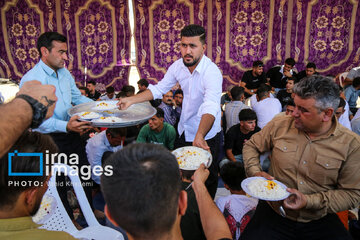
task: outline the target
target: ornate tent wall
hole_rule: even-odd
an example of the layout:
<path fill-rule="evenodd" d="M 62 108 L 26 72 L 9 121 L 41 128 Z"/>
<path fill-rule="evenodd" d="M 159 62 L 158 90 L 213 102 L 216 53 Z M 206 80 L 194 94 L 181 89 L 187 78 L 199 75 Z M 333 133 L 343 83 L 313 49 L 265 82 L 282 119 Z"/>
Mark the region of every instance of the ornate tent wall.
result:
<path fill-rule="evenodd" d="M 360 12 L 358 0 L 234 0 L 200 0 L 196 1 L 190 0 L 133 0 L 136 15 L 135 22 L 135 33 L 137 46 L 137 65 L 141 76 L 150 79 L 155 82 L 161 80 L 168 66 L 175 60 L 180 57 L 178 46 L 179 42 L 179 33 L 182 26 L 191 23 L 199 24 L 205 27 L 207 32 L 207 56 L 213 59 L 222 71 L 224 78 L 224 88 L 229 84 L 237 84 L 245 70 L 251 69 L 253 60 L 264 60 L 266 70 L 277 64 L 282 64 L 287 57 L 292 57 L 296 59 L 297 63 L 295 67 L 302 71 L 309 60 L 315 62 L 320 73 L 335 75 L 360 64 L 360 28 L 356 27 L 360 25 Z"/>
<path fill-rule="evenodd" d="M 68 56 L 70 60 L 67 67 L 71 69 L 76 81 L 85 82 L 85 67 L 88 80 L 93 79 L 105 85 L 112 85 L 119 88 L 128 82 L 128 78 L 130 59 L 130 34 L 127 0 L 111 0 L 107 1 L 95 0 L 8 0 L 0 2 L 1 15 L 0 58 L 0 76 L 19 79 L 38 62 L 39 56 L 36 47 L 36 41 L 40 34 L 46 31 L 56 31 L 66 35 L 68 42 Z"/>

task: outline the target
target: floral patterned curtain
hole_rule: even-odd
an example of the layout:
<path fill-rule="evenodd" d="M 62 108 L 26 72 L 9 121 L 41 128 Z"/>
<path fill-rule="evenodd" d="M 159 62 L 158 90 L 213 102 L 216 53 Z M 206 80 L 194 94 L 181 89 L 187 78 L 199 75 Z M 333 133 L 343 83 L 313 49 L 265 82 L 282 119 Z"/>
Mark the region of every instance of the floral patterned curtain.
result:
<path fill-rule="evenodd" d="M 111 85 L 118 89 L 128 83 L 130 56 L 130 32 L 127 0 L 110 0 L 106 1 L 98 0 L 7 0 L 0 3 L 1 14 L 0 61 L 0 76 L 19 79 L 38 62 L 39 56 L 36 47 L 36 41 L 40 34 L 46 31 L 56 31 L 63 34 L 67 37 L 69 62 L 67 64 L 67 68 L 72 70 L 75 80 L 84 84 L 85 80 L 94 80 L 105 85 Z"/>
<path fill-rule="evenodd" d="M 141 76 L 153 82 L 160 81 L 171 63 L 180 57 L 179 48 L 179 34 L 182 26 L 190 23 L 194 23 L 204 26 L 207 32 L 207 55 L 218 65 L 224 76 L 223 88 L 230 84 L 238 84 L 244 72 L 251 69 L 252 61 L 261 60 L 265 63 L 265 71 L 276 64 L 282 64 L 287 57 L 294 57 L 297 63 L 295 67 L 300 71 L 304 69 L 308 61 L 316 62 L 318 72 L 325 75 L 330 74 L 335 75 L 356 66 L 360 65 L 360 28 L 356 27 L 360 25 L 360 10 L 358 0 L 216 0 L 193 1 L 189 0 L 170 0 L 166 1 L 156 0 L 133 0 L 135 11 L 135 32 L 137 52 L 137 66 Z"/>

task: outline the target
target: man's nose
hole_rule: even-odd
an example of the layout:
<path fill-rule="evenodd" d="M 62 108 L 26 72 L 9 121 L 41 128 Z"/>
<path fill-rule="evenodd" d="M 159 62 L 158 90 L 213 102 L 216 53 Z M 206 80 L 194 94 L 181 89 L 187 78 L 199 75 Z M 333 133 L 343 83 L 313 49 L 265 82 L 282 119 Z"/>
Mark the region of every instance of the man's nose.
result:
<path fill-rule="evenodd" d="M 66 53 L 62 53 L 64 54 L 62 56 L 64 60 L 68 60 L 68 57 Z"/>

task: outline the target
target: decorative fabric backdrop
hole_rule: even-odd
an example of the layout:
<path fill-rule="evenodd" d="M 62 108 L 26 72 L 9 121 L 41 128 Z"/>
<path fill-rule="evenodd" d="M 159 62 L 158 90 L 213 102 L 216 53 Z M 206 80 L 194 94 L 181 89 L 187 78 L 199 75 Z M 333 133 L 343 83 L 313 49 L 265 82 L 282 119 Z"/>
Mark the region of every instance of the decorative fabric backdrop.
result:
<path fill-rule="evenodd" d="M 71 69 L 76 80 L 82 83 L 86 80 L 94 80 L 105 85 L 111 85 L 120 90 L 122 86 L 128 83 L 130 56 L 130 40 L 131 34 L 129 25 L 128 8 L 127 0 L 110 0 L 106 1 L 96 0 L 9 0 L 0 2 L 1 13 L 0 60 L 0 76 L 19 79 L 39 61 L 39 55 L 36 48 L 36 41 L 40 34 L 46 31 L 56 31 L 65 35 L 68 41 L 68 55 L 69 61 L 66 68 Z"/>
<path fill-rule="evenodd" d="M 167 68 L 175 60 L 181 57 L 178 48 L 180 27 L 190 23 L 194 23 L 204 26 L 207 32 L 207 55 L 218 65 L 224 76 L 223 88 L 230 84 L 238 84 L 244 72 L 251 69 L 252 61 L 261 60 L 265 63 L 265 71 L 275 65 L 282 64 L 286 58 L 292 57 L 298 62 L 295 66 L 299 72 L 304 69 L 307 62 L 312 61 L 316 63 L 318 72 L 325 75 L 336 75 L 360 64 L 360 28 L 355 26 L 360 26 L 360 9 L 358 0 L 210 0 L 196 1 L 188 0 L 133 0 L 135 11 L 135 32 L 137 52 L 137 66 L 141 76 L 155 82 L 161 80 Z"/>

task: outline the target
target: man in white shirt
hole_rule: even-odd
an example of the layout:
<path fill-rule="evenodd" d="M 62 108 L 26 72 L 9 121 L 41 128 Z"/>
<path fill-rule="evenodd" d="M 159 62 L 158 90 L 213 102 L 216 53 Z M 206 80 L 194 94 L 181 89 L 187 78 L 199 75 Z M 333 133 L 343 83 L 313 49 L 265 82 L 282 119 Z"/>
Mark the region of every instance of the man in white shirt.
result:
<path fill-rule="evenodd" d="M 258 102 L 253 106 L 253 110 L 255 111 L 258 118 L 258 125 L 261 129 L 262 128 L 270 121 L 271 121 L 273 117 L 282 111 L 282 107 L 280 102 L 278 99 L 274 98 L 270 98 L 270 96 L 269 87 L 265 86 L 259 88 L 256 95 L 257 97 Z"/>
<path fill-rule="evenodd" d="M 217 185 L 217 159 L 220 137 L 219 133 L 221 129 L 220 122 L 221 118 L 220 101 L 222 89 L 222 83 L 223 77 L 218 67 L 209 58 L 204 55 L 206 49 L 205 38 L 206 38 L 205 29 L 201 26 L 191 24 L 183 28 L 181 32 L 181 42 L 180 49 L 182 58 L 174 62 L 169 68 L 163 79 L 156 85 L 149 85 L 148 89 L 137 95 L 127 98 L 121 99 L 119 103 L 120 109 L 126 109 L 132 104 L 159 98 L 173 87 L 177 83 L 179 83 L 184 94 L 184 100 L 182 106 L 182 111 L 177 131 L 180 137 L 175 141 L 175 148 L 187 145 L 193 145 L 207 150 L 211 150 L 213 157 L 213 162 L 209 169 L 211 174 L 207 182 L 207 186 L 211 196 L 215 196 Z"/>
<path fill-rule="evenodd" d="M 93 173 L 96 166 L 102 166 L 102 159 L 105 152 L 115 152 L 122 149 L 123 145 L 126 135 L 126 128 L 109 128 L 105 131 L 103 131 L 88 140 L 86 147 L 86 151 L 88 160 L 91 166 L 92 172 Z M 92 174 L 92 179 L 98 184 L 100 184 L 100 175 L 98 174 Z"/>

